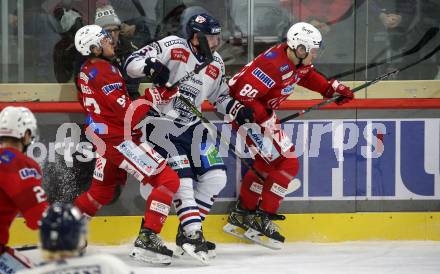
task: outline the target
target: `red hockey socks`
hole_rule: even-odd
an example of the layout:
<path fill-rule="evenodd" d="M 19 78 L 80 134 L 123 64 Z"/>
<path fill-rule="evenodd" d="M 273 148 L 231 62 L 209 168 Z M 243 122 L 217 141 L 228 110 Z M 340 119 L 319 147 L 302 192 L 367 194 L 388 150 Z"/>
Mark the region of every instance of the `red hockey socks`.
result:
<path fill-rule="evenodd" d="M 264 184 L 262 196 L 262 200 L 259 207 L 262 210 L 266 212 L 275 214 L 280 206 L 281 203 L 287 193 L 287 191 L 289 184 L 294 178 L 298 171 L 299 164 L 297 158 L 290 158 L 277 165 L 276 169 L 270 172 L 267 177 Z"/>
<path fill-rule="evenodd" d="M 170 209 L 172 198 L 179 188 L 179 180 L 178 176 L 171 168 L 167 166 L 161 173 L 151 178 L 150 184 L 154 187 L 147 200 L 146 205 L 146 210 L 144 216 L 145 220 L 144 227 L 152 230 L 156 233 L 160 233 L 160 232 L 167 217 Z"/>

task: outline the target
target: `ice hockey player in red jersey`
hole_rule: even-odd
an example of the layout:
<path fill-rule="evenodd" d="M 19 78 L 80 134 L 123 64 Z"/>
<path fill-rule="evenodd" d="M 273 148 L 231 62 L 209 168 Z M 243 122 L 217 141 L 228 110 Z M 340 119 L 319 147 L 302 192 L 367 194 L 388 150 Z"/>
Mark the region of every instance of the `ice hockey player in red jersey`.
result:
<path fill-rule="evenodd" d="M 111 202 L 114 196 L 116 187 L 126 182 L 127 173 L 132 175 L 143 184 L 149 184 L 154 188 L 146 203 L 145 221 L 134 244 L 134 248 L 130 255 L 135 259 L 155 264 L 170 264 L 172 255 L 172 251 L 168 249 L 158 235 L 168 215 L 172 198 L 180 186 L 177 174 L 166 164 L 166 160 L 155 151 L 146 143 L 140 141 L 141 132 L 132 128 L 145 117 L 152 102 L 167 100 L 176 95 L 177 89 L 169 90 L 165 88 L 146 89 L 146 95 L 134 101 L 129 98 L 123 78 L 119 70 L 109 62 L 114 56 L 114 49 L 109 35 L 100 27 L 96 25 L 89 25 L 82 28 L 76 33 L 75 40 L 76 49 L 83 55 L 88 57 L 82 66 L 78 77 L 79 97 L 87 115 L 88 130 L 86 130 L 97 150 L 97 159 L 91 185 L 89 189 L 75 200 L 75 205 L 84 213 L 93 217 L 101 207 Z M 167 83 L 166 72 L 162 70 L 161 79 Z"/>
<path fill-rule="evenodd" d="M 30 110 L 24 107 L 16 107 L 8 106 L 1 111 L 0 116 L 0 273 L 14 273 L 19 270 L 30 267 L 30 262 L 24 257 L 8 246 L 9 232 L 10 226 L 19 212 L 25 218 L 26 224 L 30 229 L 34 230 L 38 229 L 38 222 L 47 206 L 46 195 L 41 185 L 42 172 L 39 164 L 25 154 L 26 149 L 37 135 L 37 125 L 35 117 Z"/>
<path fill-rule="evenodd" d="M 236 236 L 252 240 L 258 243 L 274 249 L 281 248 L 285 238 L 279 232 L 277 226 L 271 221 L 282 218 L 277 211 L 288 190 L 289 185 L 293 180 L 298 171 L 298 161 L 294 154 L 294 147 L 290 139 L 282 130 L 275 112 L 279 106 L 294 90 L 295 85 L 299 85 L 322 94 L 326 99 L 336 94 L 343 96 L 336 104 L 344 104 L 353 98 L 353 92 L 347 87 L 336 80 L 328 80 L 316 71 L 312 64 L 312 59 L 316 55 L 321 43 L 322 37 L 318 29 L 307 23 L 301 22 L 293 25 L 287 33 L 287 43 L 278 44 L 261 54 L 248 64 L 229 81 L 231 96 L 237 100 L 234 106 L 235 128 L 242 126 L 247 134 L 247 144 L 254 147 L 257 153 L 253 165 L 264 177 L 263 183 L 250 169 L 243 178 L 238 201 L 231 211 L 223 231 Z M 270 142 L 263 141 L 263 134 L 270 137 Z M 244 229 L 246 233 L 240 233 L 240 229 Z"/>

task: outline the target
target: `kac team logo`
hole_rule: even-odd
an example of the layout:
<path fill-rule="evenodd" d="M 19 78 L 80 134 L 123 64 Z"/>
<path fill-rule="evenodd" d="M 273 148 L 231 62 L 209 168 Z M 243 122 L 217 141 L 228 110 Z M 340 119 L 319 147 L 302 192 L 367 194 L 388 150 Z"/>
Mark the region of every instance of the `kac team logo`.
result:
<path fill-rule="evenodd" d="M 42 178 L 41 174 L 39 173 L 37 169 L 33 168 L 22 168 L 24 169 L 20 169 L 19 172 L 20 178 L 23 180 L 31 178 L 40 179 Z"/>

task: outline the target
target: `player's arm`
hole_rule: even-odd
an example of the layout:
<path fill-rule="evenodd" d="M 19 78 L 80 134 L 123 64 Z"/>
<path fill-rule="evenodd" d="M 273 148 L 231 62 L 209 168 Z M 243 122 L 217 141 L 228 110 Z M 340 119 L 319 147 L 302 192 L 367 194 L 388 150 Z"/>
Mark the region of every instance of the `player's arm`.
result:
<path fill-rule="evenodd" d="M 253 123 L 255 120 L 254 116 L 254 112 L 251 108 L 247 107 L 237 100 L 231 97 L 229 93 L 229 88 L 225 83 L 222 84 L 214 95 L 207 99 L 214 105 L 218 112 L 222 113 L 223 115 L 227 115 L 232 120 L 236 121 L 240 125 L 248 123 Z"/>
<path fill-rule="evenodd" d="M 35 175 L 37 177 L 31 177 L 22 179 L 17 175 L 11 176 L 14 183 L 10 185 L 11 189 L 9 191 L 12 200 L 23 216 L 26 220 L 26 224 L 29 228 L 34 230 L 39 228 L 38 222 L 41 218 L 43 213 L 48 206 L 46 193 L 45 192 L 41 185 L 41 175 Z M 37 172 L 41 174 L 41 170 Z"/>
<path fill-rule="evenodd" d="M 256 123 L 260 124 L 270 118 L 274 112 L 267 106 L 267 102 L 263 98 L 271 89 L 275 84 L 276 78 L 272 75 L 276 74 L 269 68 L 271 68 L 270 64 L 259 64 L 259 66 L 250 66 L 237 74 L 228 82 L 231 87 L 231 92 L 236 100 L 242 105 L 244 105 L 242 112 L 253 112 L 254 120 Z M 240 108 L 240 104 L 234 107 L 236 108 Z M 238 124 L 239 120 L 237 120 Z"/>
<path fill-rule="evenodd" d="M 229 88 L 226 82 L 225 73 L 225 69 L 223 61 L 217 63 L 220 65 L 220 69 L 216 66 L 213 68 L 208 67 L 207 70 L 210 69 L 214 72 L 209 75 L 205 77 L 217 77 L 215 80 L 212 91 L 208 95 L 207 100 L 212 103 L 218 112 L 224 115 L 230 115 L 234 118 L 238 110 L 244 106 L 237 101 L 231 97 Z M 215 60 L 221 60 L 221 56 L 217 55 L 218 59 Z M 217 69 L 217 71 L 213 70 Z"/>
<path fill-rule="evenodd" d="M 138 100 L 132 101 L 128 95 L 124 81 L 122 77 L 119 73 L 115 73 L 110 65 L 105 65 L 102 69 L 102 73 L 93 83 L 99 91 L 105 98 L 105 102 L 110 112 L 123 115 L 127 118 L 131 117 L 131 122 L 130 127 L 132 128 L 140 122 L 147 114 L 150 108 L 151 104 L 150 104 L 140 100 L 146 98 L 141 96 Z"/>
<path fill-rule="evenodd" d="M 163 51 L 163 45 L 161 45 L 159 41 L 158 41 L 146 46 L 139 50 L 131 54 L 127 59 L 124 68 L 126 71 L 128 76 L 132 78 L 141 78 L 146 76 L 150 76 L 153 83 L 158 86 L 165 86 L 168 81 L 170 73 L 169 69 L 163 64 L 166 63 L 167 53 Z"/>
<path fill-rule="evenodd" d="M 354 97 L 353 93 L 350 88 L 344 85 L 338 81 L 334 79 L 328 80 L 321 74 L 316 71 L 312 66 L 308 66 L 306 74 L 301 79 L 298 84 L 313 91 L 320 93 L 323 97 L 327 98 L 331 98 L 336 93 L 342 96 L 342 99 L 335 102 L 338 104 L 343 104 L 353 99 Z"/>

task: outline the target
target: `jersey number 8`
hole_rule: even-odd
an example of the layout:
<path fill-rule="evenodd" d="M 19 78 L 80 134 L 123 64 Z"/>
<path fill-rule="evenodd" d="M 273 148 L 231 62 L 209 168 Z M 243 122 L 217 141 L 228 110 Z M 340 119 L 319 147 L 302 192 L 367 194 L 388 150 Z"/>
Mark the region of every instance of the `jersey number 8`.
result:
<path fill-rule="evenodd" d="M 254 89 L 250 84 L 246 84 L 240 91 L 240 96 L 248 97 L 253 98 L 257 95 L 258 91 L 259 90 Z"/>

